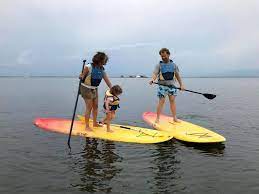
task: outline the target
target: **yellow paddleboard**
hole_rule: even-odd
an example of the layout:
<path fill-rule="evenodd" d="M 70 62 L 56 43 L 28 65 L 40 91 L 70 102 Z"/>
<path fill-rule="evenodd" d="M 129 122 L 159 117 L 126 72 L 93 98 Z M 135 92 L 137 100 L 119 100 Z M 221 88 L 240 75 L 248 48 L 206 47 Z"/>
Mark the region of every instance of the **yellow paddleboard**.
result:
<path fill-rule="evenodd" d="M 103 139 L 108 140 L 125 142 L 140 143 L 157 143 L 167 141 L 173 138 L 173 136 L 166 132 L 150 129 L 132 126 L 118 125 L 111 125 L 111 129 L 114 132 L 107 132 L 106 125 L 102 127 L 92 127 L 93 131 L 85 131 L 85 121 L 74 121 L 73 129 L 72 131 L 72 135 Z M 69 134 L 71 124 L 71 120 L 67 119 L 51 118 L 38 118 L 34 120 L 34 124 L 38 127 L 43 129 L 47 131 L 57 132 L 58 133 Z M 92 121 L 90 121 L 90 128 L 92 125 Z"/>
<path fill-rule="evenodd" d="M 155 123 L 156 115 L 156 113 L 150 112 L 144 112 L 142 116 L 143 116 L 144 121 L 145 121 L 151 126 L 161 131 L 166 131 L 170 133 L 175 138 L 182 141 L 198 143 L 217 143 L 226 141 L 226 139 L 222 136 L 208 129 L 202 127 L 182 120 L 181 119 L 179 123 L 177 122 L 173 122 L 173 118 L 168 116 L 162 115 L 161 114 L 159 123 Z"/>

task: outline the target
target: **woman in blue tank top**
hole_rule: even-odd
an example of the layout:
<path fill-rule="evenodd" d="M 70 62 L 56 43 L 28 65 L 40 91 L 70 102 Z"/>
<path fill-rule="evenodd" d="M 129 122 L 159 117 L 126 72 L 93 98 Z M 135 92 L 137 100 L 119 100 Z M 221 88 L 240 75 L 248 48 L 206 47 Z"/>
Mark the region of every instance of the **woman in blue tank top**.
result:
<path fill-rule="evenodd" d="M 93 127 L 101 127 L 101 125 L 99 125 L 97 121 L 98 107 L 98 87 L 102 80 L 103 78 L 109 88 L 113 87 L 105 71 L 104 66 L 107 62 L 108 61 L 108 57 L 105 53 L 101 52 L 97 52 L 94 56 L 91 64 L 86 65 L 83 71 L 79 76 L 82 81 L 80 88 L 80 93 L 85 102 L 86 111 L 85 112 L 85 116 L 86 130 L 88 131 L 92 131 L 92 130 L 89 125 L 89 119 L 92 111 L 93 117 Z"/>

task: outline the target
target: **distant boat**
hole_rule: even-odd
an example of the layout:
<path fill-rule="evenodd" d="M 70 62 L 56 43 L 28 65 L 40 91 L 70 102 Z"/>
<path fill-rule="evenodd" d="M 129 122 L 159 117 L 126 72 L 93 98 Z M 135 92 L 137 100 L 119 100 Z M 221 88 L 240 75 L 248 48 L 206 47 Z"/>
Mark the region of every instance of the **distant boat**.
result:
<path fill-rule="evenodd" d="M 147 76 L 143 75 L 137 75 L 136 78 L 147 78 Z"/>
<path fill-rule="evenodd" d="M 120 78 L 147 78 L 147 76 L 143 75 L 129 75 L 127 76 L 121 75 Z"/>

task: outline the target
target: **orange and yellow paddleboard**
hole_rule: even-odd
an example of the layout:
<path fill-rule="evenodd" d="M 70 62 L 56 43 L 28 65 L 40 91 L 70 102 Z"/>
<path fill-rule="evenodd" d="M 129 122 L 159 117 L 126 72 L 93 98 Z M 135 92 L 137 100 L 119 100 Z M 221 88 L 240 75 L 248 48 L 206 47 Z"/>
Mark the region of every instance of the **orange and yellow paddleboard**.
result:
<path fill-rule="evenodd" d="M 156 113 L 150 112 L 144 112 L 142 116 L 143 116 L 144 121 L 148 123 L 151 126 L 158 130 L 168 132 L 177 139 L 183 141 L 197 143 L 218 143 L 226 141 L 226 139 L 222 136 L 210 130 L 200 126 L 181 120 L 180 120 L 179 124 L 178 122 L 173 122 L 173 118 L 165 115 L 161 115 L 159 123 L 155 123 L 156 115 Z"/>
<path fill-rule="evenodd" d="M 85 125 L 84 121 L 74 121 L 73 129 L 72 131 L 72 135 L 77 136 L 81 136 L 86 137 L 103 139 L 108 140 L 124 142 L 139 143 L 158 143 L 162 142 L 167 141 L 173 138 L 173 136 L 166 132 L 150 129 L 133 126 L 117 125 L 111 125 L 111 129 L 114 132 L 107 132 L 105 124 L 103 127 L 92 127 L 93 131 L 89 132 L 85 130 Z M 48 131 L 66 134 L 69 134 L 71 124 L 71 120 L 67 119 L 55 118 L 38 118 L 34 120 L 34 124 L 38 127 Z M 90 121 L 90 128 L 92 125 L 92 121 Z"/>

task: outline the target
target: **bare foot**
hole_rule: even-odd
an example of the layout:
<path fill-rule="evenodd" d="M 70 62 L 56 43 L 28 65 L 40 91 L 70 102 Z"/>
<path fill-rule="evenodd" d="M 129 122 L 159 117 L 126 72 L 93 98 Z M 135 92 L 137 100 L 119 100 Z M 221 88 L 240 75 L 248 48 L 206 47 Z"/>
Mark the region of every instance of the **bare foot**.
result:
<path fill-rule="evenodd" d="M 87 131 L 93 131 L 93 129 L 92 129 L 88 126 L 86 126 L 85 129 Z"/>
<path fill-rule="evenodd" d="M 96 123 L 92 125 L 94 126 L 92 127 L 103 127 L 103 125 Z"/>
<path fill-rule="evenodd" d="M 156 117 L 155 123 L 159 123 L 159 119 L 157 118 Z"/>
<path fill-rule="evenodd" d="M 113 133 L 115 131 L 111 130 L 107 130 L 107 132 Z"/>
<path fill-rule="evenodd" d="M 177 123 L 178 123 L 182 122 L 176 118 L 174 118 L 173 121 Z"/>

